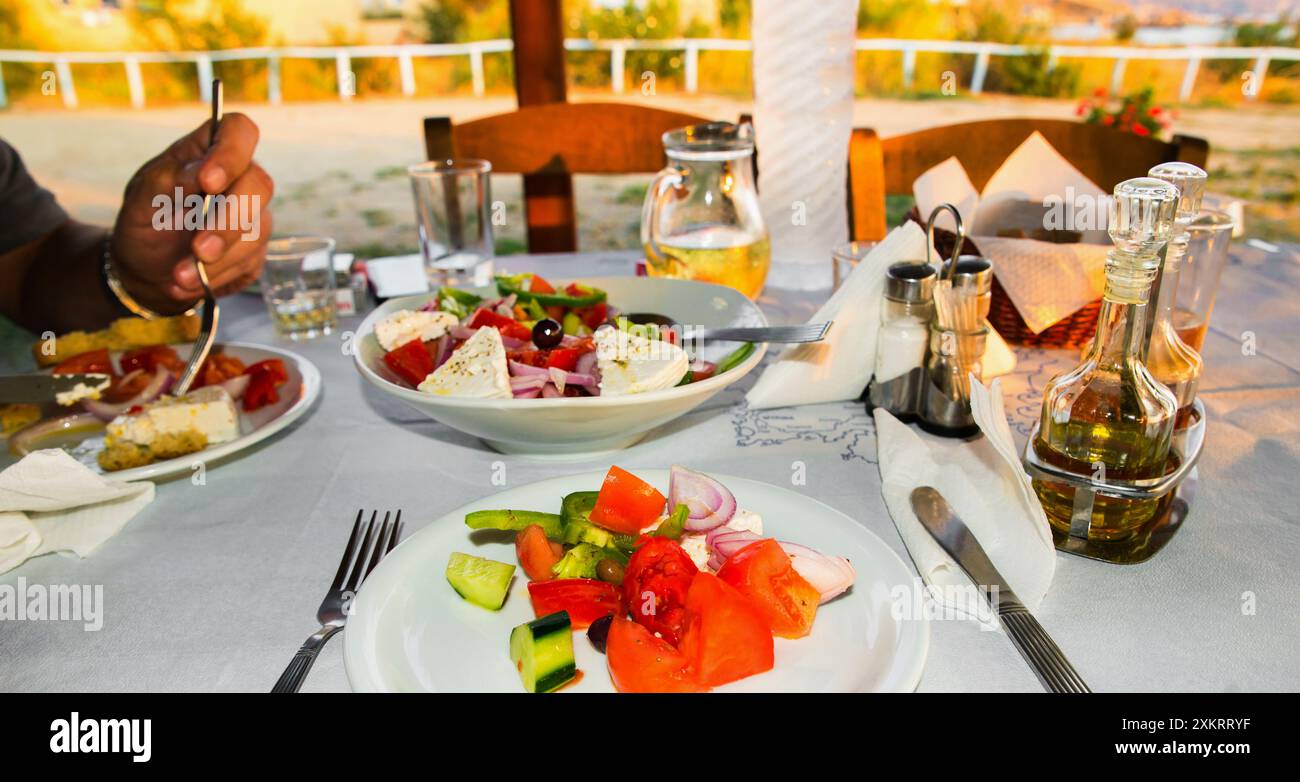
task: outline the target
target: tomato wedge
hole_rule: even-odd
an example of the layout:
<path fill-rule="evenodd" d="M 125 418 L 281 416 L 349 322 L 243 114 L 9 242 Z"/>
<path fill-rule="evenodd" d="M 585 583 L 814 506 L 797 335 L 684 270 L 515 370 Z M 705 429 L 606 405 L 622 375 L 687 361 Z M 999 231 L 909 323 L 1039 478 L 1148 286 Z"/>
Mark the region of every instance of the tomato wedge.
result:
<path fill-rule="evenodd" d="M 476 329 L 482 327 L 490 327 L 497 328 L 503 335 L 524 341 L 531 340 L 532 331 L 527 326 L 511 318 L 481 307 L 475 313 L 468 324 L 470 329 Z"/>
<path fill-rule="evenodd" d="M 249 385 L 243 397 L 243 410 L 250 412 L 279 401 L 277 387 L 287 381 L 288 375 L 283 361 L 279 359 L 267 359 L 250 365 L 245 373 L 250 377 Z"/>
<path fill-rule="evenodd" d="M 85 374 L 89 373 L 114 375 L 113 367 L 107 349 L 97 349 L 77 354 L 55 366 L 52 371 L 53 375 L 76 374 Z"/>
<path fill-rule="evenodd" d="M 161 365 L 174 375 L 178 376 L 185 370 L 186 362 L 182 360 L 174 349 L 165 345 L 157 345 L 126 351 L 119 359 L 120 370 L 125 374 L 137 369 L 141 369 L 151 375 L 155 373 L 157 367 Z M 220 356 L 220 354 L 213 354 L 208 360 Z M 198 376 L 201 381 L 203 376 L 202 370 Z"/>
<path fill-rule="evenodd" d="M 788 638 L 801 638 L 811 631 L 820 599 L 820 592 L 795 571 L 791 560 L 776 540 L 765 539 L 750 544 L 731 555 L 716 574 L 718 578 L 734 587 L 757 607 L 775 635 Z"/>
<path fill-rule="evenodd" d="M 629 693 L 702 692 L 708 689 L 697 681 L 690 670 L 687 658 L 664 639 L 655 637 L 649 629 L 623 618 L 616 617 L 611 624 L 606 647 L 607 664 L 615 687 L 621 692 Z"/>
<path fill-rule="evenodd" d="M 561 611 L 567 611 L 573 629 L 585 629 L 598 619 L 611 614 L 618 615 L 622 613 L 622 598 L 616 586 L 599 580 L 580 578 L 571 578 L 546 581 L 533 581 L 528 586 L 530 598 L 537 618 Z"/>
<path fill-rule="evenodd" d="M 516 551 L 519 562 L 529 579 L 536 581 L 547 581 L 555 578 L 551 567 L 559 562 L 563 555 L 563 546 L 548 540 L 541 526 L 533 524 L 526 527 L 517 534 L 516 541 Z"/>
<path fill-rule="evenodd" d="M 235 357 L 223 354 L 211 354 L 200 369 L 195 387 L 200 387 L 219 384 L 246 373 L 248 369 L 241 360 Z M 173 372 L 179 375 L 183 370 L 183 363 L 180 369 Z"/>
<path fill-rule="evenodd" d="M 544 294 L 553 294 L 556 290 L 552 284 L 536 273 L 530 275 L 530 280 L 529 291 L 533 293 Z"/>
<path fill-rule="evenodd" d="M 712 574 L 700 572 L 693 577 L 687 596 L 686 611 L 689 619 L 679 647 L 699 682 L 708 686 L 716 686 L 770 670 L 774 664 L 774 644 L 770 629 L 756 606 L 733 587 Z"/>
<path fill-rule="evenodd" d="M 671 644 L 677 644 L 688 622 L 685 607 L 692 579 L 699 571 L 689 556 L 676 541 L 661 537 L 643 538 L 626 566 L 623 584 L 623 597 L 634 621 L 659 634 Z"/>
<path fill-rule="evenodd" d="M 566 371 L 573 371 L 576 367 L 578 359 L 583 352 L 575 348 L 556 348 L 549 351 L 546 360 L 546 366 L 560 369 Z"/>
<path fill-rule="evenodd" d="M 420 339 L 416 338 L 411 340 L 384 354 L 383 359 L 386 365 L 395 373 L 413 387 L 418 387 L 434 369 L 434 361 Z"/>
<path fill-rule="evenodd" d="M 664 495 L 652 486 L 636 476 L 616 466 L 610 466 L 589 519 L 594 523 L 618 533 L 634 535 L 657 520 L 662 513 L 666 502 Z"/>

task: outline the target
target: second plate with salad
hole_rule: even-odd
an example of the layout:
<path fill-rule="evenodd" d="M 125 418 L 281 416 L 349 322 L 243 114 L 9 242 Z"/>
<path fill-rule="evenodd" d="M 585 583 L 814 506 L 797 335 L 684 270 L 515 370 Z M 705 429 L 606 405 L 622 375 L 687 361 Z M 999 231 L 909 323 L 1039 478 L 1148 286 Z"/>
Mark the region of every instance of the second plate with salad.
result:
<path fill-rule="evenodd" d="M 626 323 L 623 313 L 656 313 L 686 327 L 766 326 L 765 316 L 750 300 L 728 287 L 690 281 L 631 277 L 549 280 L 533 275 L 514 275 L 481 289 L 439 291 L 385 302 L 365 319 L 357 333 L 356 366 L 373 385 L 441 422 L 484 439 L 491 446 L 506 453 L 584 458 L 632 445 L 652 429 L 691 410 L 748 373 L 761 361 L 767 345 L 722 342 L 680 347 L 668 332 Z"/>

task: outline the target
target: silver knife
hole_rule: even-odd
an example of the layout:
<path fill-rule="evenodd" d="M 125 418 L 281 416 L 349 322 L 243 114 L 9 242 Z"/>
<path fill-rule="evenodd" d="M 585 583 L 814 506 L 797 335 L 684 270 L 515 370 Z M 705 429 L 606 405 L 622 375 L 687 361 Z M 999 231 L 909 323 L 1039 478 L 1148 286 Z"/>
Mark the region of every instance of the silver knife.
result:
<path fill-rule="evenodd" d="M 997 588 L 997 613 L 1000 621 L 1022 655 L 1034 670 L 1046 688 L 1053 692 L 1083 693 L 1091 691 L 1041 625 L 1024 606 L 989 559 L 979 542 L 936 489 L 927 485 L 913 490 L 910 496 L 912 507 L 921 523 L 953 560 L 957 562 L 977 586 Z"/>
<path fill-rule="evenodd" d="M 95 373 L 78 374 L 49 375 L 39 374 L 17 375 L 0 375 L 0 402 L 11 403 L 41 403 L 55 401 L 58 395 L 73 391 L 82 385 L 99 390 L 106 388 L 111 380 L 110 375 Z"/>

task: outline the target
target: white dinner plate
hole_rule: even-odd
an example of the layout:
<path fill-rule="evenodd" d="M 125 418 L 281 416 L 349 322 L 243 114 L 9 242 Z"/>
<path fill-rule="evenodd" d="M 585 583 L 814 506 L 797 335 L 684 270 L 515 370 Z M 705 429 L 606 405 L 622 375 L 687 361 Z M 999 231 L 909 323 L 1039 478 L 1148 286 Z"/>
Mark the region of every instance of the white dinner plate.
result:
<path fill-rule="evenodd" d="M 98 466 L 97 455 L 104 448 L 103 432 L 69 442 L 52 438 L 50 442 L 64 448 L 79 461 L 97 472 L 122 481 L 151 480 L 192 472 L 197 461 L 209 463 L 244 450 L 279 432 L 305 414 L 320 394 L 321 378 L 318 368 L 308 360 L 292 352 L 263 345 L 229 342 L 215 345 L 214 350 L 219 349 L 249 365 L 267 359 L 278 358 L 284 361 L 288 376 L 287 382 L 278 388 L 279 401 L 252 412 L 243 411 L 241 403 L 237 401 L 241 435 L 234 440 L 210 446 L 199 452 L 139 467 L 107 473 Z M 4 442 L 0 447 L 0 470 L 18 460 Z M 182 359 L 189 356 L 189 345 L 175 346 Z"/>
<path fill-rule="evenodd" d="M 513 564 L 517 562 L 513 543 L 500 534 L 473 533 L 464 525 L 464 514 L 475 510 L 505 508 L 558 512 L 563 494 L 599 488 L 605 473 L 596 471 L 533 483 L 500 493 L 449 512 L 401 543 L 372 573 L 355 599 L 344 635 L 345 669 L 353 690 L 365 692 L 524 691 L 507 651 L 511 628 L 534 618 L 527 591 L 527 577 L 518 569 L 502 610 L 488 611 L 462 600 L 443 577 L 450 553 L 458 551 Z M 878 537 L 847 516 L 798 492 L 746 479 L 716 475 L 736 496 L 739 506 L 762 515 L 765 534 L 849 558 L 858 573 L 853 589 L 819 608 L 811 635 L 800 640 L 775 639 L 775 669 L 716 689 L 723 692 L 913 691 L 920 679 L 928 650 L 929 629 L 925 619 L 897 619 L 890 608 L 899 588 L 911 591 L 914 578 L 905 564 Z M 574 647 L 581 680 L 563 691 L 613 692 L 603 656 L 593 648 L 583 631 L 575 631 Z M 638 475 L 667 492 L 668 470 L 637 470 Z"/>

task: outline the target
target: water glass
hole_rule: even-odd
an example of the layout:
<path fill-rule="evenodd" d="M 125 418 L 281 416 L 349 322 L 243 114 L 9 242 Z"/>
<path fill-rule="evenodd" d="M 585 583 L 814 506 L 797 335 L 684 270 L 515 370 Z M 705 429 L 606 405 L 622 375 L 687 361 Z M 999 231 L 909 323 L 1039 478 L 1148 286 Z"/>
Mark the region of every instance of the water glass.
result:
<path fill-rule="evenodd" d="M 857 265 L 878 243 L 873 241 L 851 241 L 834 247 L 832 251 L 832 292 L 837 291 Z"/>
<path fill-rule="evenodd" d="M 1231 238 L 1235 222 L 1228 213 L 1205 209 L 1188 227 L 1189 240 L 1186 255 L 1182 265 L 1173 317 L 1176 330 L 1185 343 L 1197 351 L 1201 351 L 1223 270 L 1227 263 Z"/>
<path fill-rule="evenodd" d="M 490 180 L 491 164 L 486 160 L 460 159 L 428 162 L 410 166 L 408 171 L 413 193 L 421 251 L 431 287 L 447 285 L 479 286 L 489 284 L 492 278 L 494 253 L 490 209 Z"/>
<path fill-rule="evenodd" d="M 261 286 L 262 294 L 277 333 L 295 340 L 312 338 L 331 333 L 337 326 L 337 313 L 335 305 L 335 274 L 333 268 L 334 239 L 321 236 L 298 235 L 270 239 L 268 244 L 266 261 L 262 271 Z"/>

